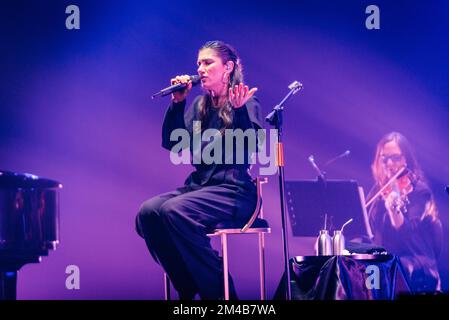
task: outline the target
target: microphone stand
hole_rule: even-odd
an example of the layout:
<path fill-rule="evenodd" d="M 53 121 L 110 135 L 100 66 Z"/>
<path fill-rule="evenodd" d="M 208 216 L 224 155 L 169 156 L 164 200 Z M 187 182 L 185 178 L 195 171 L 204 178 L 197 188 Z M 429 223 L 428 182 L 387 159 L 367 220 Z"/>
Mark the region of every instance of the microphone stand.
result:
<path fill-rule="evenodd" d="M 324 225 L 326 230 L 326 226 L 329 225 L 329 231 L 332 226 L 332 217 L 331 215 L 329 221 L 331 221 L 329 224 L 327 223 L 329 215 L 328 216 L 329 210 L 329 205 L 327 193 L 327 181 L 326 172 L 320 169 L 315 160 L 314 155 L 309 155 L 308 160 L 314 169 L 317 173 L 317 182 L 320 188 L 323 207 L 322 208 L 322 212 L 324 216 L 325 221 Z M 346 150 L 346 151 L 339 155 L 326 162 L 323 168 L 328 167 L 332 163 L 339 159 L 347 156 L 350 154 L 350 150 Z"/>
<path fill-rule="evenodd" d="M 325 224 L 324 222 L 325 230 L 327 225 L 327 220 L 329 208 L 327 198 L 327 183 L 326 172 L 322 171 L 318 166 L 316 163 L 313 155 L 309 155 L 308 159 L 312 166 L 316 171 L 318 173 L 317 178 L 317 182 L 320 188 L 321 195 L 323 206 L 322 208 L 325 219 Z M 331 222 L 332 217 L 332 215 L 330 218 Z"/>
<path fill-rule="evenodd" d="M 326 173 L 320 169 L 316 163 L 313 155 L 310 155 L 308 158 L 308 159 L 312 166 L 317 172 L 318 173 L 317 180 L 322 182 L 325 187 L 326 185 L 326 176 L 325 178 Z"/>
<path fill-rule="evenodd" d="M 265 119 L 270 125 L 274 126 L 277 131 L 276 158 L 276 164 L 278 167 L 279 184 L 281 209 L 282 225 L 283 253 L 285 274 L 286 276 L 285 280 L 286 296 L 286 300 L 291 300 L 291 290 L 290 283 L 291 281 L 289 263 L 288 238 L 286 222 L 285 199 L 285 189 L 284 166 L 284 160 L 282 138 L 283 112 L 285 102 L 293 95 L 303 88 L 303 85 L 297 81 L 295 81 L 289 85 L 290 91 L 279 104 L 275 106 L 273 110 L 269 113 Z"/>

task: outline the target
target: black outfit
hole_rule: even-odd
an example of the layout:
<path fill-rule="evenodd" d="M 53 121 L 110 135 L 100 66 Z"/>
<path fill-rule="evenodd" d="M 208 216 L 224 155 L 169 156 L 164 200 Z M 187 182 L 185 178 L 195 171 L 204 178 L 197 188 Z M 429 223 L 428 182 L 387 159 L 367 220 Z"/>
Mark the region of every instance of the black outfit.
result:
<path fill-rule="evenodd" d="M 192 299 L 197 292 L 202 299 L 221 299 L 223 295 L 223 279 L 222 260 L 210 245 L 210 239 L 207 234 L 219 225 L 226 224 L 241 227 L 253 212 L 257 201 L 257 190 L 248 172 L 250 165 L 246 160 L 244 164 L 206 164 L 202 162 L 194 165 L 196 170 L 189 175 L 183 186 L 173 191 L 153 197 L 142 204 L 136 220 L 137 233 L 144 238 L 154 259 L 162 265 L 182 299 Z M 165 115 L 162 131 L 162 146 L 169 150 L 178 142 L 169 140 L 171 132 L 176 129 L 186 129 L 193 138 L 193 121 L 200 121 L 199 107 L 202 96 L 198 96 L 194 101 L 190 108 L 185 111 L 186 101 L 171 103 Z M 229 129 L 258 129 L 262 127 L 260 106 L 256 98 L 252 96 L 243 107 L 232 110 L 232 125 Z M 223 123 L 218 114 L 219 109 L 210 106 L 206 119 L 201 124 L 201 129 L 222 129 Z M 215 138 L 210 142 L 203 142 L 202 148 L 216 142 Z M 242 146 L 248 154 L 252 152 L 246 143 Z M 231 298 L 236 296 L 230 279 Z M 191 140 L 191 151 L 194 146 Z M 224 138 L 222 145 L 225 150 Z"/>
<path fill-rule="evenodd" d="M 370 212 L 370 220 L 374 235 L 374 242 L 379 245 L 382 245 L 388 252 L 399 256 L 402 265 L 409 285 L 412 292 L 416 293 L 425 292 L 435 292 L 441 290 L 441 284 L 437 264 L 437 259 L 440 253 L 442 244 L 442 225 L 438 218 L 434 219 L 429 215 L 423 215 L 426 209 L 426 205 L 431 199 L 431 192 L 425 184 L 418 181 L 414 189 L 408 196 L 410 202 L 407 206 L 407 210 L 404 214 L 404 223 L 396 230 L 392 225 L 382 198 L 375 202 Z"/>

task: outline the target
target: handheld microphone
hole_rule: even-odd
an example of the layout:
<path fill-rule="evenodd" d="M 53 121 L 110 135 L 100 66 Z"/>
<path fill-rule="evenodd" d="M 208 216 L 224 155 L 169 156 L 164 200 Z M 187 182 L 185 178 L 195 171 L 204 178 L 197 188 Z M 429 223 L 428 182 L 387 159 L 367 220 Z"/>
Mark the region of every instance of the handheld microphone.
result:
<path fill-rule="evenodd" d="M 161 90 L 158 92 L 152 95 L 152 99 L 153 99 L 160 96 L 162 97 L 170 94 L 177 91 L 181 91 L 185 89 L 187 87 L 187 83 L 178 83 Z M 196 75 L 191 75 L 190 78 L 191 83 L 192 81 L 192 86 L 193 86 L 197 85 L 200 81 L 200 76 Z"/>

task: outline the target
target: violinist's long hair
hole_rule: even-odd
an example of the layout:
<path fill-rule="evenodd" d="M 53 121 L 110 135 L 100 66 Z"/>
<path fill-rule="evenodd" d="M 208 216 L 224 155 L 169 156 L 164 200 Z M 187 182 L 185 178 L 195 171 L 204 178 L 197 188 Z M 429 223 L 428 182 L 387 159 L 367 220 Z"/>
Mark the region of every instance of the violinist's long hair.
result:
<path fill-rule="evenodd" d="M 374 160 L 371 166 L 372 172 L 376 185 L 377 189 L 380 189 L 388 180 L 381 157 L 384 146 L 390 142 L 395 142 L 399 147 L 402 154 L 405 158 L 409 174 L 413 176 L 413 180 L 417 183 L 419 182 L 428 188 L 428 184 L 424 176 L 423 172 L 416 159 L 415 153 L 410 143 L 404 135 L 398 132 L 390 132 L 382 137 L 380 141 L 378 142 L 375 155 Z M 426 215 L 430 215 L 435 219 L 438 215 L 434 199 L 432 194 L 431 201 L 428 202 L 423 217 Z"/>
<path fill-rule="evenodd" d="M 390 142 L 395 142 L 399 147 L 403 156 L 404 156 L 407 166 L 407 168 L 413 175 L 415 179 L 420 181 L 425 182 L 424 176 L 420 167 L 418 163 L 413 149 L 410 143 L 405 136 L 398 132 L 392 132 L 383 136 L 377 145 L 374 160 L 371 167 L 374 179 L 377 185 L 381 187 L 388 181 L 388 177 L 385 171 L 384 166 L 382 159 L 382 151 L 385 145 Z"/>

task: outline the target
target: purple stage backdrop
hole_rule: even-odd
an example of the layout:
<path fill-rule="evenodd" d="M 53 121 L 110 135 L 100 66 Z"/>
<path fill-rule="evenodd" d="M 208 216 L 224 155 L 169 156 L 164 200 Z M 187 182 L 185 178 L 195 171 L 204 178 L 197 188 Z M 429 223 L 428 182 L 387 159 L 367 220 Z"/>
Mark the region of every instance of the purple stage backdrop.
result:
<path fill-rule="evenodd" d="M 64 187 L 61 191 L 61 245 L 39 264 L 25 265 L 19 273 L 18 299 L 163 299 L 162 269 L 152 259 L 134 229 L 134 219 L 140 204 L 148 198 L 181 185 L 192 168 L 186 165 L 176 166 L 170 162 L 169 153 L 161 148 L 161 123 L 169 99 L 150 100 L 151 94 L 166 86 L 173 75 L 195 73 L 197 49 L 206 41 L 220 39 L 233 44 L 242 56 L 247 84 L 260 88 L 257 93 L 266 115 L 288 91 L 287 87 L 294 79 L 302 82 L 305 88 L 288 102 L 285 114 L 285 171 L 287 180 L 315 178 L 315 172 L 306 159 L 312 153 L 321 164 L 349 148 L 351 155 L 332 164 L 327 170 L 329 178 L 354 179 L 367 190 L 373 184 L 370 167 L 377 141 L 386 133 L 394 130 L 404 133 L 416 148 L 418 158 L 431 184 L 444 225 L 448 226 L 449 198 L 443 188 L 449 181 L 449 62 L 449 2 L 442 1 L 375 1 L 380 9 L 380 30 L 368 30 L 365 25 L 367 1 L 276 1 L 270 2 L 124 1 L 5 1 L 0 3 L 0 170 L 27 172 L 60 181 Z M 230 240 L 230 268 L 240 299 L 258 299 L 257 237 L 243 234 Z M 266 237 L 268 298 L 273 296 L 283 271 L 280 210 L 277 177 L 271 175 L 264 191 L 265 214 L 274 232 Z M 313 254 L 313 238 L 290 238 L 290 255 Z M 66 30 L 66 6 L 76 4 L 80 10 L 80 30 Z M 66 290 L 66 268 L 71 264 L 80 268 L 80 290 Z M 449 249 L 444 247 L 439 263 L 445 290 L 449 284 Z M 191 95 L 201 93 L 196 87 Z"/>

